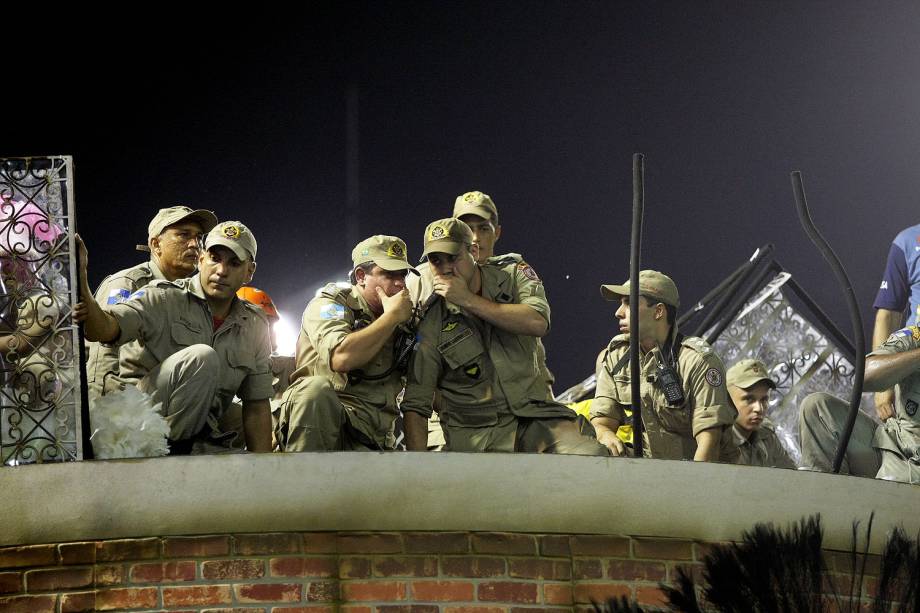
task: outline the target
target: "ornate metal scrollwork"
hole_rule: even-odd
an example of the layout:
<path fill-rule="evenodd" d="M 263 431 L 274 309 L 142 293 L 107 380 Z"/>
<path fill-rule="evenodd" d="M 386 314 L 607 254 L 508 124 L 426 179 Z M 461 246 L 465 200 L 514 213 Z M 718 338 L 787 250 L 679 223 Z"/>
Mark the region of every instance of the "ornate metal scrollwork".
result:
<path fill-rule="evenodd" d="M 0 351 L 0 462 L 7 465 L 81 459 L 82 455 L 80 416 L 79 336 L 70 316 L 77 286 L 73 247 L 72 163 L 69 157 L 44 158 L 0 159 Z"/>

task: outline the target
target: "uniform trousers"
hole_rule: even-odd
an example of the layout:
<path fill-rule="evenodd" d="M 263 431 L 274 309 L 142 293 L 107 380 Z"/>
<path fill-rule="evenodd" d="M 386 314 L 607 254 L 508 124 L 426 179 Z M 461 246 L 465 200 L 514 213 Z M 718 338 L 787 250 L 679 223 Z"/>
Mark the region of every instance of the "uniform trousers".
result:
<path fill-rule="evenodd" d="M 285 452 L 363 450 L 381 450 L 379 445 L 351 425 L 347 411 L 354 410 L 342 403 L 328 379 L 322 376 L 311 376 L 298 379 L 284 393 L 275 434 L 281 449 Z"/>

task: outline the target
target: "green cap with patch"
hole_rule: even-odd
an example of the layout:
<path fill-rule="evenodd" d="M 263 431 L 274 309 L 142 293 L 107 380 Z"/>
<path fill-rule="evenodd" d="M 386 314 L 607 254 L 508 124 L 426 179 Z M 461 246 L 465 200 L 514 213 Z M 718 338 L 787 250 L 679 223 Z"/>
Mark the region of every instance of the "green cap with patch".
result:
<path fill-rule="evenodd" d="M 762 381 L 766 381 L 772 389 L 776 389 L 776 382 L 770 377 L 766 366 L 762 361 L 755 359 L 744 359 L 733 365 L 726 373 L 726 381 L 728 385 L 744 389 L 747 389 Z"/>
<path fill-rule="evenodd" d="M 461 195 L 456 198 L 453 211 L 453 217 L 458 218 L 464 215 L 472 214 L 484 219 L 492 221 L 497 227 L 498 223 L 498 215 L 497 208 L 490 196 L 479 191 L 472 191 Z"/>
<path fill-rule="evenodd" d="M 372 262 L 384 270 L 393 271 L 407 270 L 419 275 L 418 271 L 408 263 L 406 243 L 399 237 L 383 235 L 374 235 L 358 243 L 351 253 L 354 267 L 368 262 Z"/>
<path fill-rule="evenodd" d="M 639 274 L 639 290 L 641 295 L 679 309 L 680 304 L 678 290 L 672 279 L 660 272 L 652 270 L 642 270 Z M 618 285 L 609 284 L 600 286 L 601 295 L 608 301 L 620 300 L 623 296 L 628 297 L 630 292 L 630 284 L 628 280 L 622 284 Z"/>
<path fill-rule="evenodd" d="M 430 223 L 426 228 L 424 234 L 424 248 L 422 260 L 432 253 L 445 253 L 453 255 L 457 255 L 463 250 L 464 246 L 468 248 L 473 242 L 473 233 L 467 224 L 456 218 L 445 218 Z"/>

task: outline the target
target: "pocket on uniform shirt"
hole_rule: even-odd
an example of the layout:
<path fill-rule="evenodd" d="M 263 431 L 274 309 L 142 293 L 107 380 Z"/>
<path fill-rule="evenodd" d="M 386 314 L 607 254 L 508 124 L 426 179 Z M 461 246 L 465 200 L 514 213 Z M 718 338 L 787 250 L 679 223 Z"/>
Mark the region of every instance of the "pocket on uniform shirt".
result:
<path fill-rule="evenodd" d="M 471 329 L 467 328 L 460 333 L 438 345 L 438 349 L 450 369 L 456 369 L 469 364 L 484 353 L 484 348 L 479 339 Z"/>
<path fill-rule="evenodd" d="M 182 319 L 171 324 L 170 329 L 170 335 L 173 341 L 178 345 L 186 347 L 204 342 L 202 339 L 201 331 Z"/>
<path fill-rule="evenodd" d="M 627 407 L 631 407 L 632 403 L 631 398 L 632 389 L 629 375 L 616 375 L 612 377 L 617 393 L 617 402 Z"/>

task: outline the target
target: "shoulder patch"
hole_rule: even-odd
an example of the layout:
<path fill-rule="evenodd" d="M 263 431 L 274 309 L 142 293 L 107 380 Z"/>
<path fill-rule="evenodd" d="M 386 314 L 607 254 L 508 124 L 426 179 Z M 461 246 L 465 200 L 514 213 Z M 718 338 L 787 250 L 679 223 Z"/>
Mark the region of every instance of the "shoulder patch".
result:
<path fill-rule="evenodd" d="M 142 297 L 146 295 L 146 291 L 144 289 L 140 289 L 131 294 L 130 295 L 127 299 L 137 299 Z"/>
<path fill-rule="evenodd" d="M 106 302 L 107 305 L 112 305 L 121 303 L 128 299 L 131 295 L 131 291 L 126 288 L 115 288 L 110 291 L 107 297 Z"/>
<path fill-rule="evenodd" d="M 535 271 L 530 265 L 523 261 L 522 261 L 517 264 L 518 269 L 524 274 L 525 278 L 526 277 L 532 281 L 540 283 L 541 281 L 539 277 Z"/>
<path fill-rule="evenodd" d="M 714 367 L 708 369 L 705 374 L 705 378 L 707 382 L 710 386 L 715 387 L 720 387 L 723 382 L 723 376 L 720 370 Z"/>
<path fill-rule="evenodd" d="M 323 305 L 320 309 L 320 318 L 326 320 L 340 320 L 345 318 L 345 306 L 337 303 Z"/>

